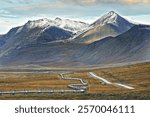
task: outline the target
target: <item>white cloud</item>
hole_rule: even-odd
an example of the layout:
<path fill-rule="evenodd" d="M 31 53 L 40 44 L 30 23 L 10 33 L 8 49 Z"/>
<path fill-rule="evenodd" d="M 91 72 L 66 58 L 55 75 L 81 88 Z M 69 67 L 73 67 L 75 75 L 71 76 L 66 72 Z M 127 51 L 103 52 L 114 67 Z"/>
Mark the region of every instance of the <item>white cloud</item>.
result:
<path fill-rule="evenodd" d="M 0 17 L 7 18 L 16 18 L 17 16 L 10 13 L 9 11 L 1 9 L 0 12 Z"/>
<path fill-rule="evenodd" d="M 9 14 L 11 12 L 1 9 L 0 12 L 0 14 Z"/>
<path fill-rule="evenodd" d="M 59 0 L 67 3 L 75 3 L 81 5 L 88 5 L 103 4 L 114 4 L 112 3 L 117 4 L 123 4 L 127 5 L 142 4 L 150 4 L 150 0 Z"/>

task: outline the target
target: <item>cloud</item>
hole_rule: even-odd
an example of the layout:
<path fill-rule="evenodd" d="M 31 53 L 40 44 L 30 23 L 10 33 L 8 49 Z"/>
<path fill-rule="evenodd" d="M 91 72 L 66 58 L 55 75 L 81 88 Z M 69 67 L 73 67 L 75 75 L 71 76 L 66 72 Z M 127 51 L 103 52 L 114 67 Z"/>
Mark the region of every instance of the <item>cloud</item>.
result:
<path fill-rule="evenodd" d="M 17 3 L 28 4 L 32 1 L 30 0 L 5 0 L 4 2 L 8 3 L 9 4 L 16 4 Z M 35 0 L 31 0 L 33 1 Z"/>
<path fill-rule="evenodd" d="M 0 17 L 7 18 L 17 18 L 17 16 L 9 14 L 0 14 Z"/>
<path fill-rule="evenodd" d="M 97 1 L 98 0 L 75 0 L 75 2 L 87 5 L 95 4 Z"/>
<path fill-rule="evenodd" d="M 32 13 L 32 10 L 35 11 L 33 10 L 37 11 L 37 10 L 41 11 L 39 10 L 43 11 L 49 9 L 53 9 L 51 10 L 58 8 L 56 9 L 63 8 L 65 7 L 63 6 L 67 7 L 67 4 L 64 3 L 60 0 L 50 1 L 52 0 L 43 0 L 45 1 L 41 0 L 13 0 L 15 1 L 11 0 L 14 4 L 15 3 L 17 4 L 10 6 L 12 7 L 8 7 L 10 8 L 17 11 L 23 10 L 24 11 L 31 11 Z"/>
<path fill-rule="evenodd" d="M 16 18 L 17 16 L 11 14 L 9 11 L 1 9 L 0 12 L 0 17 L 7 18 Z"/>
<path fill-rule="evenodd" d="M 150 4 L 150 0 L 123 0 L 124 3 L 129 4 Z"/>
<path fill-rule="evenodd" d="M 11 0 L 6 0 L 2 2 L 10 3 L 13 3 L 13 1 Z"/>
<path fill-rule="evenodd" d="M 6 10 L 1 9 L 0 12 L 0 14 L 9 14 L 10 12 Z"/>
<path fill-rule="evenodd" d="M 0 34 L 4 34 L 7 33 L 10 28 L 12 28 L 12 22 L 6 21 L 1 20 L 0 23 L 0 27 L 1 25 L 0 30 Z"/>
<path fill-rule="evenodd" d="M 150 4 L 150 0 L 59 0 L 67 3 L 71 3 L 81 5 L 89 5 L 104 4 L 121 4 L 128 5 L 143 4 Z"/>
<path fill-rule="evenodd" d="M 92 5 L 96 4 L 97 0 L 58 0 L 63 3 L 70 4 L 83 5 Z"/>

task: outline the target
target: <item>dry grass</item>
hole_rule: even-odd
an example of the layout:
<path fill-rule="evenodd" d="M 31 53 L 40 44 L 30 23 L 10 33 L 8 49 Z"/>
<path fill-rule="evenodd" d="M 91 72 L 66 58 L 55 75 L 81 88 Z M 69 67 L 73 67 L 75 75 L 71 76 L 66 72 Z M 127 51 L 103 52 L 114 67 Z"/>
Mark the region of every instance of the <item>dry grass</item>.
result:
<path fill-rule="evenodd" d="M 100 81 L 89 76 L 88 72 L 81 72 L 69 74 L 65 74 L 65 76 L 71 77 L 82 78 L 83 80 L 88 82 L 88 91 L 84 93 L 75 93 L 53 94 L 43 94 L 25 95 L 27 96 L 21 95 L 4 95 L 0 96 L 0 99 L 150 99 L 150 63 L 140 63 L 142 64 L 131 65 L 113 68 L 108 68 L 92 71 L 93 72 L 102 77 L 112 82 L 121 83 L 136 88 L 133 90 L 131 90 L 118 87 L 111 85 L 106 85 L 101 83 Z M 43 90 L 50 89 L 68 89 L 67 85 L 70 84 L 79 83 L 79 81 L 60 80 L 58 74 L 43 74 L 37 73 L 39 74 L 19 73 L 0 73 L 0 91 L 21 90 L 30 90 L 45 89 Z"/>
<path fill-rule="evenodd" d="M 134 87 L 136 91 L 143 90 L 149 90 L 150 92 L 150 63 L 146 63 L 142 64 L 132 65 L 121 67 L 102 69 L 98 71 L 96 71 L 97 74 L 102 77 L 114 82 L 118 82 L 121 83 Z"/>
<path fill-rule="evenodd" d="M 26 91 L 31 90 L 46 90 L 53 89 L 51 90 L 56 89 L 56 90 L 63 89 L 68 89 L 67 85 L 74 83 L 79 83 L 79 81 L 72 81 L 64 80 L 60 80 L 59 75 L 55 74 L 39 74 L 23 73 L 0 73 L 0 91 L 15 91 L 28 90 Z"/>

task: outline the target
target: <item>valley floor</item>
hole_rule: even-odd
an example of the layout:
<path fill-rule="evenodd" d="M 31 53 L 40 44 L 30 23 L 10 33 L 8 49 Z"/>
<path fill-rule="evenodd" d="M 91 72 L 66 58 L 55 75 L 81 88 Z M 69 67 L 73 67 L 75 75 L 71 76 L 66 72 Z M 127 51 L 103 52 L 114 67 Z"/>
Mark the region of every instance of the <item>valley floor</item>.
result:
<path fill-rule="evenodd" d="M 30 100 L 37 99 L 45 100 L 58 99 L 70 100 L 79 99 L 91 100 L 95 99 L 97 100 L 106 99 L 118 99 L 122 100 L 135 99 L 135 100 L 139 99 L 143 100 L 144 99 L 150 99 L 150 62 L 145 62 L 147 63 L 140 63 L 133 65 L 129 65 L 118 67 L 105 68 L 103 69 L 78 72 L 64 73 L 43 73 L 37 72 L 39 73 L 30 72 L 32 73 L 24 72 L 0 72 L 0 99 L 3 100 L 15 99 L 19 100 L 24 99 Z"/>

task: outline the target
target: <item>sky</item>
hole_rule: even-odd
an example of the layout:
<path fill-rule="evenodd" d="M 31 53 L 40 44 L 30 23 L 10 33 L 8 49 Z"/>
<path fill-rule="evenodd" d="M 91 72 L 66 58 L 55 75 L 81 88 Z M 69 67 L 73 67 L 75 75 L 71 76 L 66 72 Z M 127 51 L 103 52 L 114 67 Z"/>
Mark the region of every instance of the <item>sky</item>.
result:
<path fill-rule="evenodd" d="M 110 11 L 114 11 L 126 18 L 135 22 L 137 22 L 145 24 L 150 24 L 150 0 L 0 0 L 0 34 L 4 34 L 6 33 L 13 27 L 19 26 L 24 24 L 29 20 L 34 20 L 38 19 L 45 18 L 53 19 L 57 17 L 63 18 L 67 18 L 75 20 L 82 21 L 89 23 L 91 23 L 98 19 L 103 15 L 109 12 Z"/>

